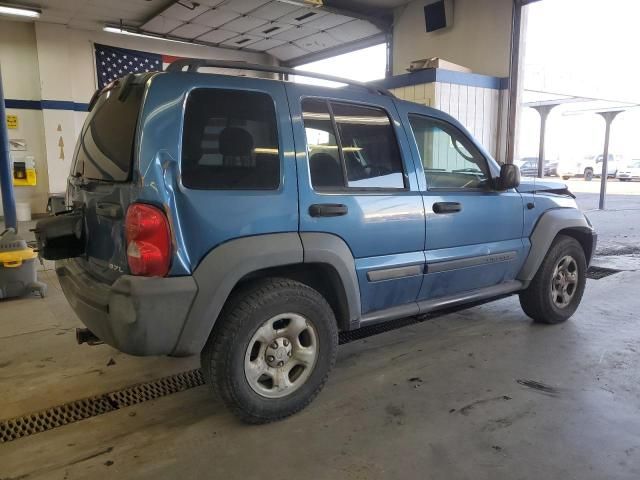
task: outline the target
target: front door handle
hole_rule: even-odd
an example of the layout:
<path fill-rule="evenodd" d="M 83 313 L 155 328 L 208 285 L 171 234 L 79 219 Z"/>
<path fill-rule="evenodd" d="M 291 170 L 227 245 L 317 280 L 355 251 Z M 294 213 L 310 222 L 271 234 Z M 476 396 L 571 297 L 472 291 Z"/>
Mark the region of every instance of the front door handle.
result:
<path fill-rule="evenodd" d="M 460 212 L 462 209 L 462 205 L 457 202 L 437 202 L 433 204 L 433 209 L 434 213 L 439 214 L 443 214 Z"/>
<path fill-rule="evenodd" d="M 313 217 L 329 217 L 342 216 L 348 214 L 348 207 L 343 204 L 312 204 L 309 208 L 309 214 Z"/>

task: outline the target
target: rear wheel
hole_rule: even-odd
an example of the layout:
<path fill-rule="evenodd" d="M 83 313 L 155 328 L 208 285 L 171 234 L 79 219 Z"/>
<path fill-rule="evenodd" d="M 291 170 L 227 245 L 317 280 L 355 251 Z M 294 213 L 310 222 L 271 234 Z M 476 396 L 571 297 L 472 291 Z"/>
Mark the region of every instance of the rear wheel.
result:
<path fill-rule="evenodd" d="M 520 293 L 520 303 L 524 312 L 536 322 L 551 324 L 560 323 L 571 317 L 579 305 L 583 294 L 586 281 L 586 259 L 582 247 L 574 238 L 563 235 L 559 235 L 552 244 L 545 258 L 528 288 Z"/>
<path fill-rule="evenodd" d="M 562 176 L 562 179 L 564 180 L 568 180 L 572 177 L 570 176 L 564 175 L 566 176 Z"/>
<path fill-rule="evenodd" d="M 592 168 L 586 168 L 584 171 L 584 177 L 585 181 L 592 181 L 593 177 L 594 177 L 594 173 Z"/>
<path fill-rule="evenodd" d="M 337 351 L 338 335 L 334 314 L 327 302 L 318 292 L 301 283 L 286 279 L 271 278 L 259 281 L 235 293 L 223 311 L 202 354 L 202 366 L 206 381 L 211 384 L 230 410 L 244 422 L 257 424 L 282 419 L 299 411 L 309 404 L 321 390 L 335 361 Z"/>

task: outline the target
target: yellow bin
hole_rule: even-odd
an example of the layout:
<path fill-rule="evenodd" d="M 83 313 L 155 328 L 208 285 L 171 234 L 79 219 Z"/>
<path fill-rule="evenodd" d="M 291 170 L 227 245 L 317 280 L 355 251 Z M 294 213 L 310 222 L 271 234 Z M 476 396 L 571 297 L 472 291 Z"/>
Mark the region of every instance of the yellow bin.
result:
<path fill-rule="evenodd" d="M 32 248 L 29 248 L 24 240 L 19 237 L 13 230 L 8 230 L 0 235 L 0 299 L 22 296 L 37 291 L 43 298 L 46 293 L 46 285 L 38 281 L 36 268 L 37 255 Z"/>

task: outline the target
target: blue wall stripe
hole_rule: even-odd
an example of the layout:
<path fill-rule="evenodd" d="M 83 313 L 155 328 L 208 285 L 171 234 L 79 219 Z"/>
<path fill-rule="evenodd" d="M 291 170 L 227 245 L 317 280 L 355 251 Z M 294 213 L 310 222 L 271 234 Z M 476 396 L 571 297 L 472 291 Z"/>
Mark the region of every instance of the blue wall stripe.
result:
<path fill-rule="evenodd" d="M 5 99 L 5 108 L 20 109 L 41 110 L 46 109 L 59 110 L 88 111 L 88 103 L 82 103 L 70 101 L 52 100 L 29 100 L 9 99 Z"/>
<path fill-rule="evenodd" d="M 415 72 L 389 77 L 385 79 L 373 82 L 382 87 L 390 89 L 413 85 L 440 82 L 501 90 L 508 88 L 508 78 L 496 77 L 472 73 L 459 72 L 441 69 L 425 69 Z"/>

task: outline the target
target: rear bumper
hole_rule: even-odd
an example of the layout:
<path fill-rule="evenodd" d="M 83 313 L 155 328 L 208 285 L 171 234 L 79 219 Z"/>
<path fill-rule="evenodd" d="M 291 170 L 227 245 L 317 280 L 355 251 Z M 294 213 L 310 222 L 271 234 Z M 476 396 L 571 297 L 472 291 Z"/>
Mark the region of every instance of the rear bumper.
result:
<path fill-rule="evenodd" d="M 56 272 L 65 296 L 84 325 L 104 342 L 125 353 L 142 356 L 171 354 L 175 347 L 198 289 L 193 277 L 152 278 L 123 275 L 111 285 L 100 282 L 91 276 L 73 258 L 56 262 Z"/>

